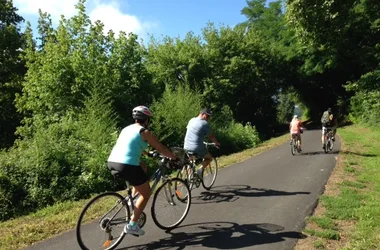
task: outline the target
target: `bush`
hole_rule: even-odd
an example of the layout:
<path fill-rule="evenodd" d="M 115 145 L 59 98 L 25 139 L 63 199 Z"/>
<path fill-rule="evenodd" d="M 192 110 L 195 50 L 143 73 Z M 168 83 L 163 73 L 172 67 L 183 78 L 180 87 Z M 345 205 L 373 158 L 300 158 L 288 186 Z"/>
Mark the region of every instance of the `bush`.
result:
<path fill-rule="evenodd" d="M 378 126 L 380 122 L 380 91 L 360 91 L 355 94 L 351 99 L 351 103 L 350 110 L 351 108 L 350 119 L 354 122 L 359 122 L 367 124 L 373 126 Z"/>
<path fill-rule="evenodd" d="M 202 107 L 202 97 L 199 93 L 191 91 L 187 86 L 181 85 L 174 89 L 167 87 L 161 99 L 154 102 L 151 108 L 154 114 L 152 125 L 154 132 L 163 143 L 169 146 L 178 146 L 182 147 L 186 131 L 186 126 L 189 120 L 199 114 L 199 111 Z M 215 154 L 228 154 L 240 151 L 244 149 L 256 146 L 259 142 L 259 137 L 255 128 L 249 123 L 243 125 L 234 121 L 232 113 L 228 106 L 225 106 L 215 111 L 210 121 L 210 124 L 214 131 L 215 135 L 222 144 L 221 150 L 215 151 Z"/>
<path fill-rule="evenodd" d="M 216 130 L 216 132 L 218 139 L 222 145 L 218 154 L 228 154 L 238 152 L 245 149 L 255 147 L 260 142 L 258 133 L 255 128 L 255 127 L 248 123 L 245 125 L 232 121 L 228 125 L 223 128 Z"/>
<path fill-rule="evenodd" d="M 188 121 L 192 118 L 198 115 L 202 107 L 202 102 L 201 95 L 198 93 L 193 91 L 187 86 L 180 84 L 174 89 L 167 85 L 165 90 L 161 99 L 154 101 L 150 108 L 153 113 L 153 117 L 151 126 L 154 133 L 164 144 L 170 147 L 173 146 L 178 146 L 182 147 Z"/>
<path fill-rule="evenodd" d="M 347 89 L 356 92 L 354 96 L 351 98 L 350 107 L 350 119 L 354 122 L 359 122 L 368 124 L 372 126 L 378 126 L 380 119 L 380 90 L 379 92 L 380 84 L 380 70 L 374 70 L 362 76 L 357 82 L 347 84 Z"/>
<path fill-rule="evenodd" d="M 60 121 L 47 126 L 38 128 L 32 138 L 18 141 L 15 147 L 8 152 L 3 152 L 4 156 L 0 162 L 0 190 L 1 194 L 0 203 L 1 210 L 8 211 L 1 217 L 4 219 L 50 205 L 60 201 L 73 200 L 87 197 L 92 193 L 119 188 L 119 183 L 114 181 L 106 165 L 107 158 L 116 139 L 116 124 L 109 100 L 94 92 L 85 102 L 85 107 L 78 116 L 68 112 Z M 11 207 L 16 209 L 9 209 Z"/>
<path fill-rule="evenodd" d="M 11 218 L 15 214 L 17 214 L 23 211 L 22 198 L 26 196 L 25 190 L 23 187 L 22 179 L 19 178 L 19 174 L 16 173 L 17 169 L 13 169 L 13 173 L 5 166 L 6 162 L 2 161 L 0 163 L 0 221 L 2 221 Z M 0 153 L 0 159 L 3 159 L 4 153 Z"/>

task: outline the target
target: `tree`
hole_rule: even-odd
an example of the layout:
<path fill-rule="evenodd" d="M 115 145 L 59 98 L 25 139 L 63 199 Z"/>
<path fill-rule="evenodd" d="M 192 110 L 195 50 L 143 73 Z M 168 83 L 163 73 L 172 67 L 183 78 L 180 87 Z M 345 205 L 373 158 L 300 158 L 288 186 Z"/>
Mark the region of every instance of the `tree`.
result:
<path fill-rule="evenodd" d="M 292 94 L 290 93 L 280 93 L 278 97 L 277 112 L 277 114 L 278 122 L 283 123 L 289 123 L 289 122 L 294 114 L 295 114 L 295 103 L 292 97 Z"/>
<path fill-rule="evenodd" d="M 68 20 L 63 17 L 56 29 L 52 28 L 49 14 L 40 13 L 39 30 L 41 46 L 37 49 L 29 28 L 27 34 L 27 45 L 25 59 L 28 67 L 28 71 L 23 84 L 22 94 L 17 97 L 17 106 L 25 115 L 23 121 L 25 125 L 17 130 L 23 137 L 30 137 L 38 129 L 42 129 L 52 123 L 58 122 L 69 113 L 75 114 L 84 107 L 84 100 L 89 94 L 89 89 L 95 88 L 113 98 L 113 108 L 117 112 L 120 126 L 125 125 L 130 115 L 130 110 L 135 106 L 151 102 L 150 77 L 144 65 L 144 51 L 137 41 L 137 36 L 133 34 L 120 33 L 117 39 L 112 31 L 104 36 L 103 29 L 103 24 L 99 21 L 93 24 L 85 13 L 84 0 L 80 0 L 76 7 L 79 13 Z"/>
<path fill-rule="evenodd" d="M 21 16 L 17 14 L 17 10 L 13 5 L 12 1 L 6 0 L 1 0 L 0 3 L 0 148 L 4 147 L 8 147 L 12 145 L 15 138 L 14 134 L 21 119 L 20 113 L 18 114 L 14 104 L 15 94 L 21 91 L 20 81 L 25 73 L 25 64 L 20 57 L 24 47 L 24 38 L 18 26 L 24 20 Z"/>
<path fill-rule="evenodd" d="M 303 93 L 305 98 L 314 109 L 315 114 L 330 106 L 335 106 L 339 101 L 341 106 L 346 106 L 351 94 L 347 93 L 344 86 L 348 81 L 355 82 L 364 74 L 378 68 L 379 59 L 378 52 L 380 37 L 379 21 L 380 15 L 380 6 L 376 0 L 365 0 L 361 1 L 347 0 L 324 0 L 320 1 L 314 0 L 292 0 L 287 2 L 287 11 L 286 16 L 290 27 L 294 28 L 299 44 L 299 54 L 303 55 L 304 62 L 301 68 L 304 76 L 303 83 L 298 85 L 297 89 Z M 317 104 L 324 98 L 329 101 L 322 106 Z"/>
<path fill-rule="evenodd" d="M 163 93 L 166 85 L 172 86 L 173 87 L 184 81 L 189 85 L 190 89 L 194 90 L 203 91 L 207 82 L 206 80 L 209 75 L 209 67 L 205 55 L 205 51 L 200 37 L 196 36 L 190 31 L 183 40 L 166 37 L 161 41 L 152 38 L 148 46 L 147 65 L 149 72 L 154 76 L 153 81 L 157 87 L 158 93 Z"/>

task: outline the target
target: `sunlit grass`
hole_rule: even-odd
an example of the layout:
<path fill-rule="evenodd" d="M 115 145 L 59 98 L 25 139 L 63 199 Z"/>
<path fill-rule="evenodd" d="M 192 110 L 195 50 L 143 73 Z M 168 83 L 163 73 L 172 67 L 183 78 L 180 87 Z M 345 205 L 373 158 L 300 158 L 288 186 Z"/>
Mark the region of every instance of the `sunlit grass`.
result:
<path fill-rule="evenodd" d="M 314 248 L 324 248 L 325 245 L 324 240 L 339 240 L 339 233 L 344 232 L 348 234 L 347 238 L 348 242 L 344 249 L 380 249 L 380 159 L 380 130 L 372 129 L 356 125 L 352 125 L 338 130 L 338 133 L 342 140 L 345 146 L 345 150 L 341 152 L 340 156 L 342 160 L 339 167 L 343 168 L 345 175 L 340 178 L 344 179 L 338 185 L 338 195 L 322 195 L 320 200 L 325 210 L 323 216 L 312 216 L 307 220 L 315 224 L 319 229 L 306 227 L 305 232 L 316 237 L 314 244 Z M 349 231 L 343 225 L 351 225 L 354 224 L 353 228 Z M 341 227 L 336 225 L 340 222 Z"/>

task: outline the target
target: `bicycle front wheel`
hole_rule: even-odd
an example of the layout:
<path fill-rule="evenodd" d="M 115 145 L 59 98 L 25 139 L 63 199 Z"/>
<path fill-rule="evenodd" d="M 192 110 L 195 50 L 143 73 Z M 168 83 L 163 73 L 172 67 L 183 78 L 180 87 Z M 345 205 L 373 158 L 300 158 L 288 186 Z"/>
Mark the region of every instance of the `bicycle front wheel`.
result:
<path fill-rule="evenodd" d="M 173 178 L 168 180 L 161 185 L 157 190 L 154 196 L 152 205 L 151 210 L 152 218 L 156 225 L 160 228 L 165 230 L 174 228 L 181 224 L 186 217 L 190 208 L 191 200 L 191 193 L 188 186 L 186 182 L 181 179 L 177 178 Z"/>
<path fill-rule="evenodd" d="M 205 167 L 203 169 L 202 185 L 206 190 L 210 190 L 214 183 L 216 179 L 218 171 L 218 166 L 216 158 L 213 158 L 211 162 Z"/>
<path fill-rule="evenodd" d="M 94 197 L 84 208 L 79 217 L 76 227 L 76 231 L 77 241 L 82 250 L 97 250 L 95 249 L 109 250 L 113 249 L 121 242 L 125 235 L 123 228 L 130 218 L 130 214 L 129 207 L 125 204 L 124 197 L 117 193 L 113 192 L 106 192 Z"/>

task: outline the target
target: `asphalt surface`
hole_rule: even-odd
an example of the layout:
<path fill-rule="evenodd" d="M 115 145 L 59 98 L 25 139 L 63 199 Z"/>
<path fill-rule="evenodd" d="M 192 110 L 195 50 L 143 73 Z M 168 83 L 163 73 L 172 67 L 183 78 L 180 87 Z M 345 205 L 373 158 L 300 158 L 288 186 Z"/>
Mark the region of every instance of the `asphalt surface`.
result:
<path fill-rule="evenodd" d="M 260 154 L 245 161 L 220 170 L 213 188 L 209 191 L 204 190 L 202 186 L 192 191 L 192 205 L 186 218 L 179 227 L 169 232 L 159 229 L 152 221 L 149 203 L 146 210 L 149 219 L 144 227 L 146 234 L 140 237 L 127 236 L 116 249 L 281 249 L 293 249 L 298 239 L 307 237 L 301 233 L 304 226 L 305 217 L 311 214 L 335 165 L 340 146 L 339 140 L 336 141 L 334 150 L 328 154 L 324 153 L 320 145 L 321 130 L 308 130 L 303 135 L 303 151 L 301 155 L 292 156 L 290 152 L 290 146 L 288 142 Z M 43 250 L 47 249 L 64 250 L 73 250 L 80 249 L 77 243 L 74 229 L 54 238 L 29 246 L 26 250 Z M 94 232 L 94 240 L 98 237 Z"/>

